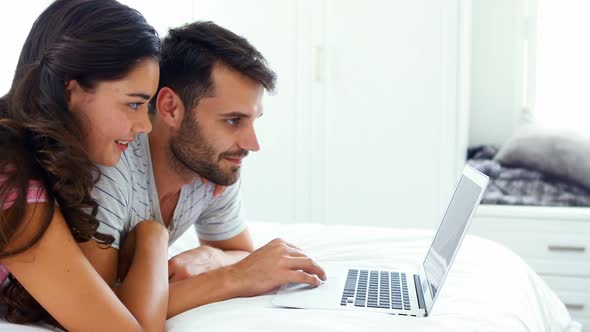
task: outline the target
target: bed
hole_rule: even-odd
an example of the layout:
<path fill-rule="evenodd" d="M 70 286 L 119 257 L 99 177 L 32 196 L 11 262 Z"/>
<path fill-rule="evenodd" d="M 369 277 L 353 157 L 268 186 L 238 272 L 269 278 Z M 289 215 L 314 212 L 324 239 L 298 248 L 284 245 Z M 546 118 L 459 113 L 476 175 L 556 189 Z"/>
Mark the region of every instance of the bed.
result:
<path fill-rule="evenodd" d="M 550 288 L 519 257 L 502 245 L 474 236 L 467 236 L 431 315 L 427 318 L 414 318 L 381 314 L 333 311 L 288 309 L 273 307 L 271 303 L 272 294 L 251 298 L 234 299 L 194 309 L 170 319 L 167 324 L 167 331 L 246 331 L 250 330 L 263 331 L 397 331 L 580 331 L 580 325 L 571 319 L 565 307 Z M 429 230 L 423 230 L 307 224 L 281 224 L 256 222 L 249 224 L 257 245 L 261 245 L 278 236 L 286 239 L 298 245 L 320 262 L 344 262 L 357 263 L 370 262 L 386 268 L 409 266 L 421 261 L 434 233 Z M 188 247 L 196 238 L 192 231 L 173 245 L 172 251 L 178 251 Z"/>
<path fill-rule="evenodd" d="M 249 298 L 239 298 L 212 304 L 193 309 L 168 320 L 167 331 L 363 331 L 371 330 L 382 331 L 556 331 L 581 332 L 580 324 L 572 320 L 564 305 L 542 279 L 520 258 L 504 246 L 469 234 L 465 239 L 430 317 L 416 318 L 373 313 L 288 309 L 275 307 L 271 304 L 272 294 Z M 250 227 L 257 247 L 277 237 L 281 237 L 296 244 L 320 262 L 372 263 L 385 268 L 408 267 L 419 263 L 431 241 L 433 230 L 406 229 L 310 224 L 284 224 L 260 222 L 250 222 Z M 188 231 L 171 247 L 170 255 L 195 246 L 197 240 L 194 231 Z M 1 322 L 0 329 L 15 331 L 37 331 L 41 328 L 16 326 Z"/>
<path fill-rule="evenodd" d="M 590 207 L 590 189 L 586 188 L 578 183 L 564 179 L 530 167 L 506 165 L 497 159 L 499 148 L 491 145 L 473 146 L 468 150 L 467 163 L 490 177 L 490 182 L 482 200 L 482 204 L 499 205 L 540 206 L 581 207 Z"/>
<path fill-rule="evenodd" d="M 551 131 L 527 131 L 515 136 L 500 149 L 487 145 L 469 148 L 467 163 L 490 176 L 490 181 L 472 225 L 472 233 L 502 243 L 521 256 L 559 296 L 575 319 L 583 323 L 586 332 L 590 330 L 590 190 L 587 174 L 590 170 L 589 157 L 587 150 L 590 146 L 587 141 L 570 134 L 558 135 Z"/>

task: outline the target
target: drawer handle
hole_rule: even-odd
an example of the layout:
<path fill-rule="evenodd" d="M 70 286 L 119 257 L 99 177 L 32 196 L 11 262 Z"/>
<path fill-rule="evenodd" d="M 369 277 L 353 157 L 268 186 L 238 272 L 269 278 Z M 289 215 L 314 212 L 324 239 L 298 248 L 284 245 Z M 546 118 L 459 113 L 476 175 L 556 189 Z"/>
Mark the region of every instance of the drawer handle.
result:
<path fill-rule="evenodd" d="M 581 253 L 585 252 L 586 248 L 585 247 L 577 246 L 569 246 L 553 245 L 549 245 L 548 247 L 549 251 L 569 252 L 577 252 Z"/>
<path fill-rule="evenodd" d="M 584 304 L 575 304 L 565 303 L 566 308 L 570 311 L 580 311 L 584 310 Z"/>

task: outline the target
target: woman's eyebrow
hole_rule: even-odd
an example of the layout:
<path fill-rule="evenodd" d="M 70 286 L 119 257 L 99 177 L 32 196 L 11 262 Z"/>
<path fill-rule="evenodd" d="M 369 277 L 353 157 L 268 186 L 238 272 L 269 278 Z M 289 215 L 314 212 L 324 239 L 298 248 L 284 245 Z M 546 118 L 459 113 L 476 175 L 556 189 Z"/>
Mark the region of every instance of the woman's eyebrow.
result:
<path fill-rule="evenodd" d="M 139 97 L 143 99 L 148 100 L 150 99 L 150 96 L 148 94 L 140 93 L 130 93 L 128 94 L 127 95 L 127 96 L 134 97 Z"/>

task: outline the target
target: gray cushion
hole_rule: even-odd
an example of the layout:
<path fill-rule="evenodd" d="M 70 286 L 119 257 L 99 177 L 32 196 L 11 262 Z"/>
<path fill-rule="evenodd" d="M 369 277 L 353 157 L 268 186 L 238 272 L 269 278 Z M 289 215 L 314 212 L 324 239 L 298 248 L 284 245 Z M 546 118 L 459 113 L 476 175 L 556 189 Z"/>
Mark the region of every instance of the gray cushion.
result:
<path fill-rule="evenodd" d="M 551 129 L 534 126 L 527 126 L 518 131 L 512 138 L 508 140 L 494 158 L 504 166 L 522 167 L 543 172 L 556 177 L 576 183 L 590 190 L 590 137 L 570 131 L 557 129 Z"/>

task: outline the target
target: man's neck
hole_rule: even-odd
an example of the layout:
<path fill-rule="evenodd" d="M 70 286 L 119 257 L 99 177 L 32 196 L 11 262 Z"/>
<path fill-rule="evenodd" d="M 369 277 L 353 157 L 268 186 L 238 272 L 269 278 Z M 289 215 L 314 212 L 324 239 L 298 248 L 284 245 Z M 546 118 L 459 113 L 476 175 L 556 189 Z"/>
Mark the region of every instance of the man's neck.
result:
<path fill-rule="evenodd" d="M 159 200 L 161 202 L 170 199 L 177 198 L 183 185 L 192 183 L 196 177 L 184 177 L 177 171 L 176 171 L 171 163 L 168 153 L 167 147 L 169 144 L 169 140 L 160 140 L 155 137 L 158 135 L 152 135 L 148 135 L 150 151 L 153 169 L 154 178 Z"/>

